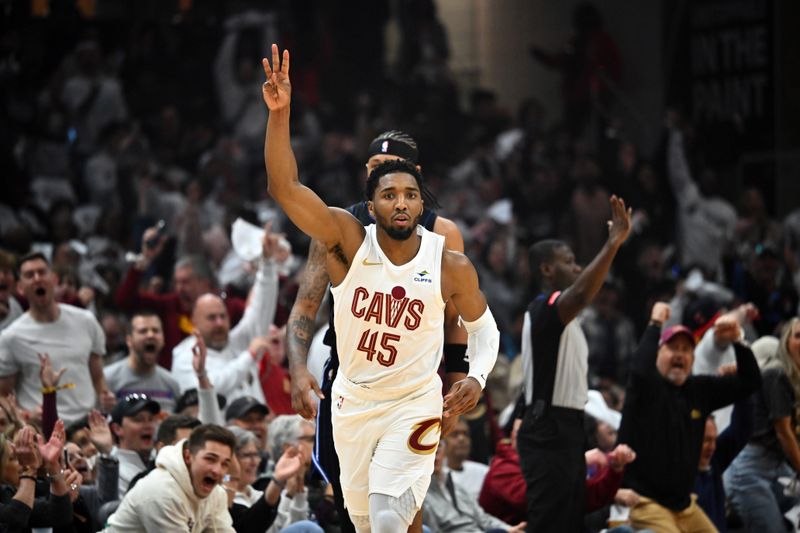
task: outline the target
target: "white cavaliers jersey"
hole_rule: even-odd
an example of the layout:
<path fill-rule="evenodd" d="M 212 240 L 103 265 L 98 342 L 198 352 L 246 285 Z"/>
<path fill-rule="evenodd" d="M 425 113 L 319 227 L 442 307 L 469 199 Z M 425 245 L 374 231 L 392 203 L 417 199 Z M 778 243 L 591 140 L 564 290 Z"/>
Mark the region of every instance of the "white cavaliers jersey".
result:
<path fill-rule="evenodd" d="M 381 392 L 383 398 L 397 397 L 430 383 L 437 374 L 443 347 L 444 302 L 441 293 L 441 265 L 445 238 L 417 225 L 417 234 L 421 236 L 421 243 L 417 255 L 407 263 L 399 266 L 392 264 L 378 245 L 376 224 L 365 227 L 366 235 L 341 283 L 331 289 L 334 301 L 334 323 L 340 362 L 339 375 L 361 388 Z"/>

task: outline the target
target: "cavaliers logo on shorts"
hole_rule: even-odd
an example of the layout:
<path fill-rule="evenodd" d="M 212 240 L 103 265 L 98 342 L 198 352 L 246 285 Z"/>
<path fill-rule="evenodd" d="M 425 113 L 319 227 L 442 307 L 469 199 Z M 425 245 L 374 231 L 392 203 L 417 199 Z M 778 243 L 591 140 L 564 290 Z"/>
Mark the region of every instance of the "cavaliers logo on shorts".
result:
<path fill-rule="evenodd" d="M 435 452 L 439 441 L 439 436 L 441 429 L 441 418 L 431 418 L 418 423 L 413 426 L 414 431 L 409 437 L 407 444 L 409 449 L 413 452 L 420 455 L 427 455 Z M 427 438 L 429 433 L 435 430 L 436 434 L 436 438 Z M 425 444 L 423 440 L 430 442 Z"/>

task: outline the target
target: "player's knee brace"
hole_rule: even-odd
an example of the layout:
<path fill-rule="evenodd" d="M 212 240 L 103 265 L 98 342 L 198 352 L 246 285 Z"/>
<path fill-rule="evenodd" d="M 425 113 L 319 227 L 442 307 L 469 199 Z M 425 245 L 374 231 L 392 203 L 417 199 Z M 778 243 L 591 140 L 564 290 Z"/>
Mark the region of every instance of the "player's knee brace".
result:
<path fill-rule="evenodd" d="M 350 518 L 353 525 L 358 533 L 370 533 L 370 519 L 369 515 L 357 515 L 349 514 Z"/>
<path fill-rule="evenodd" d="M 386 533 L 405 532 L 412 522 L 417 511 L 417 505 L 412 491 L 410 488 L 398 497 L 394 497 L 382 494 L 372 493 L 369 498 L 370 515 L 372 519 L 372 529 L 373 533 Z"/>

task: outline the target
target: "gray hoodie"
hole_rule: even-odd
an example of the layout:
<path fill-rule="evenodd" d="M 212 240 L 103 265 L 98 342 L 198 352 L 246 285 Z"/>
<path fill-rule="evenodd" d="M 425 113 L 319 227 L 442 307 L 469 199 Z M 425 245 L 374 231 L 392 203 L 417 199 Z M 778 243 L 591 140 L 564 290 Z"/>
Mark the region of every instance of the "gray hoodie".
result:
<path fill-rule="evenodd" d="M 156 469 L 136 484 L 125 496 L 116 512 L 109 517 L 105 531 L 110 533 L 167 532 L 197 533 L 202 532 L 233 533 L 232 520 L 228 511 L 226 494 L 222 486 L 217 486 L 207 498 L 200 498 L 194 493 L 188 469 L 183 459 L 183 447 L 186 441 L 181 439 L 177 444 L 163 447 L 156 458 Z"/>

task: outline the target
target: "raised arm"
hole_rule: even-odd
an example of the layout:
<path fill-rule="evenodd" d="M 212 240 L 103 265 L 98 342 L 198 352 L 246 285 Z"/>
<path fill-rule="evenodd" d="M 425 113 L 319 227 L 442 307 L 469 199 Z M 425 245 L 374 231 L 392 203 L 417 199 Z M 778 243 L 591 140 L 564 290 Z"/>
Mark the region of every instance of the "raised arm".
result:
<path fill-rule="evenodd" d="M 708 390 L 712 399 L 710 407 L 713 410 L 726 406 L 747 397 L 761 387 L 761 373 L 751 349 L 740 342 L 733 343 L 736 359 L 736 373 L 719 377 L 709 378 Z"/>
<path fill-rule="evenodd" d="M 593 300 L 607 276 L 614 258 L 631 231 L 632 223 L 631 219 L 632 209 L 626 207 L 624 200 L 612 194 L 610 199 L 612 218 L 608 223 L 609 237 L 600 251 L 592 261 L 580 274 L 573 284 L 563 292 L 557 301 L 558 313 L 563 324 L 568 324 L 584 308 Z"/>
<path fill-rule="evenodd" d="M 279 235 L 271 233 L 271 221 L 265 225 L 265 231 L 262 241 L 262 254 L 254 284 L 251 291 L 249 301 L 242 318 L 239 322 L 230 332 L 229 345 L 233 350 L 238 352 L 247 349 L 252 338 L 267 335 L 274 319 L 277 306 L 279 287 L 279 279 L 277 269 L 273 259 L 274 253 L 278 245 Z"/>
<path fill-rule="evenodd" d="M 316 406 L 310 396 L 311 389 L 321 399 L 323 396 L 318 383 L 308 369 L 307 364 L 308 353 L 316 328 L 316 316 L 328 285 L 329 279 L 325 266 L 326 252 L 324 245 L 312 239 L 309 249 L 308 261 L 301 277 L 297 296 L 288 319 L 287 350 L 291 382 L 292 408 L 304 418 L 310 419 L 316 416 Z"/>
<path fill-rule="evenodd" d="M 670 124 L 668 118 L 668 123 L 667 170 L 668 178 L 674 194 L 680 207 L 687 208 L 697 202 L 700 198 L 700 193 L 697 185 L 692 176 L 684 148 L 682 132 Z"/>
<path fill-rule="evenodd" d="M 341 243 L 343 236 L 340 226 L 342 217 L 337 217 L 315 192 L 299 182 L 297 165 L 290 143 L 290 119 L 291 85 L 289 78 L 289 52 L 285 49 L 280 62 L 277 44 L 272 44 L 272 69 L 267 58 L 262 59 L 262 64 L 267 80 L 262 86 L 263 98 L 269 110 L 269 116 L 266 133 L 264 153 L 268 182 L 268 192 L 280 205 L 295 225 L 308 235 L 324 243 L 328 249 Z"/>
<path fill-rule="evenodd" d="M 669 305 L 663 302 L 656 302 L 653 307 L 651 313 L 650 321 L 644 332 L 631 362 L 631 379 L 636 376 L 642 376 L 651 375 L 657 372 L 656 363 L 658 348 L 658 344 L 662 326 L 670 317 L 670 309 Z"/>

